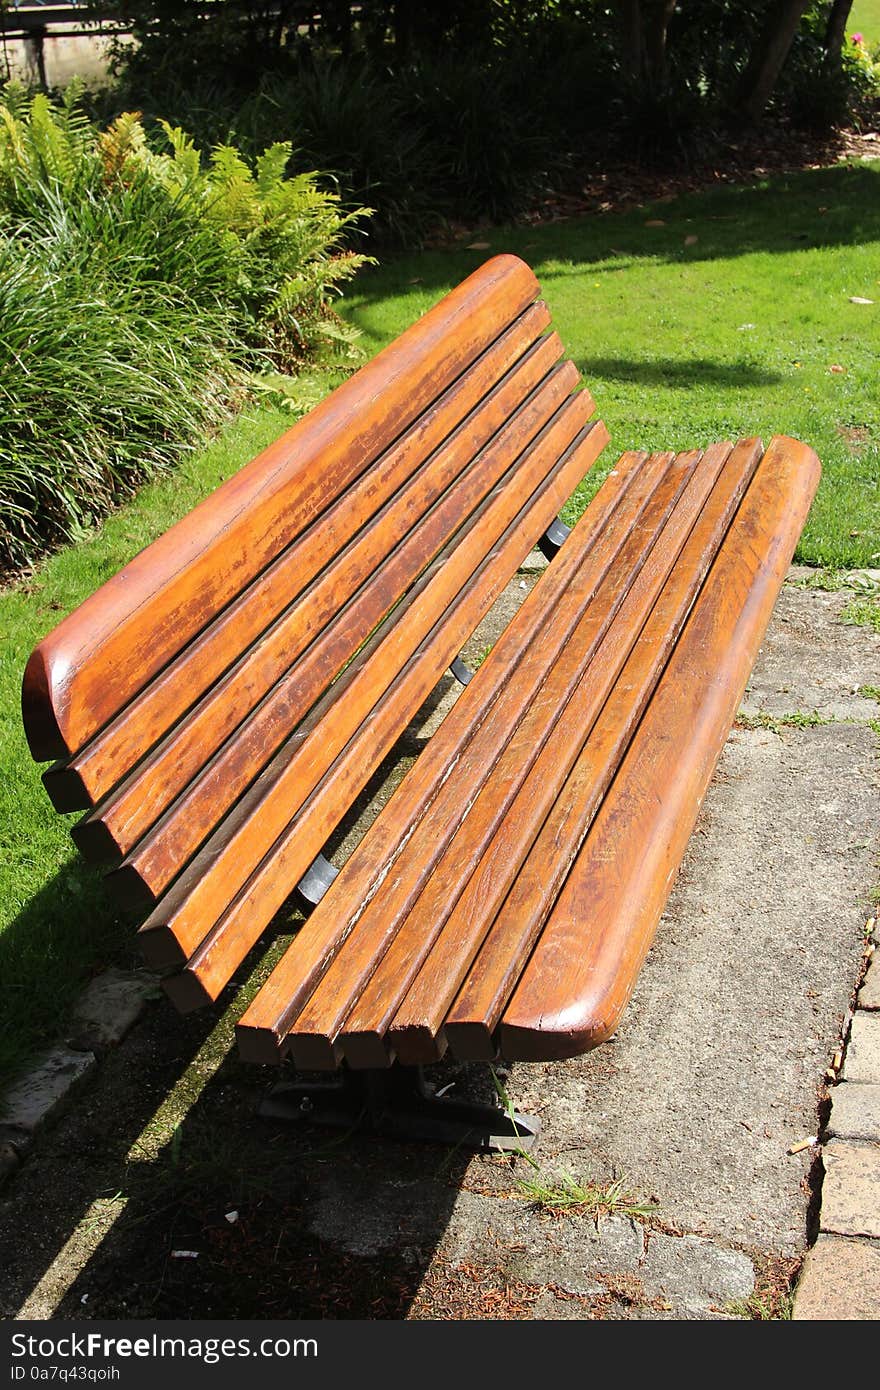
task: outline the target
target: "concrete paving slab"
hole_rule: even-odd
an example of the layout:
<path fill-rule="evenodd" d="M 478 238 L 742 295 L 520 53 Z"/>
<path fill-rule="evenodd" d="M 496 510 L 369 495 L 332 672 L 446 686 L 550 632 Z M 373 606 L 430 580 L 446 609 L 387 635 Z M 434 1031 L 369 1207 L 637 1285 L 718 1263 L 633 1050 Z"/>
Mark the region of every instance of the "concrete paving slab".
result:
<path fill-rule="evenodd" d="M 871 1140 L 880 1143 L 880 1085 L 844 1082 L 834 1087 L 831 1093 L 832 1105 L 827 1127 L 827 1136 L 831 1138 Z"/>
<path fill-rule="evenodd" d="M 877 701 L 859 692 L 867 686 L 876 685 L 880 662 L 880 637 L 869 628 L 841 624 L 840 616 L 854 596 L 850 589 L 828 592 L 816 589 L 799 589 L 787 583 L 780 595 L 754 671 L 742 703 L 743 713 L 780 715 L 800 711 L 835 720 L 853 719 L 863 722 L 878 718 Z"/>
<path fill-rule="evenodd" d="M 880 1146 L 868 1143 L 835 1139 L 824 1146 L 822 1156 L 825 1171 L 821 1197 L 820 1230 L 843 1235 L 880 1238 Z"/>
<path fill-rule="evenodd" d="M 32 1134 L 56 1116 L 69 1101 L 74 1091 L 94 1069 L 96 1062 L 94 1054 L 58 1047 L 38 1057 L 22 1077 L 4 1096 L 0 1120 L 3 1125 Z"/>
<path fill-rule="evenodd" d="M 821 1233 L 816 1243 L 809 1252 L 796 1290 L 792 1316 L 793 1320 L 875 1320 L 880 1318 L 880 1242 Z"/>
<path fill-rule="evenodd" d="M 139 1017 L 147 1001 L 161 997 L 161 990 L 153 973 L 145 970 L 127 971 L 112 967 L 90 982 L 77 1002 L 68 1032 L 68 1044 L 75 1049 L 99 1053 L 119 1043 Z"/>
<path fill-rule="evenodd" d="M 880 1015 L 865 1011 L 857 1010 L 853 1018 L 849 1040 L 847 1046 L 842 1075 L 843 1080 L 848 1082 L 880 1084 Z"/>
<path fill-rule="evenodd" d="M 715 1310 L 722 1311 L 731 1304 L 745 1302 L 753 1292 L 755 1284 L 755 1271 L 752 1262 L 742 1252 L 721 1247 L 707 1239 L 690 1235 L 673 1236 L 651 1232 L 648 1237 L 645 1257 L 639 1269 L 639 1275 L 647 1297 L 662 1297 L 676 1307 L 692 1312 Z"/>
<path fill-rule="evenodd" d="M 880 1011 L 880 957 L 875 952 L 858 995 L 858 1008 L 873 1011 Z"/>

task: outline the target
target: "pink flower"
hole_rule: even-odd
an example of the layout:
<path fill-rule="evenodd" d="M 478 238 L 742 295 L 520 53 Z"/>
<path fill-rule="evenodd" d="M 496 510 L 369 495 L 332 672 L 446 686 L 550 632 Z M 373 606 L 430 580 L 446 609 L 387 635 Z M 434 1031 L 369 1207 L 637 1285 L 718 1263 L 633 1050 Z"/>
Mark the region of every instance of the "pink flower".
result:
<path fill-rule="evenodd" d="M 864 44 L 864 35 L 860 32 L 856 32 L 851 35 L 851 40 L 854 45 L 861 46 Z"/>

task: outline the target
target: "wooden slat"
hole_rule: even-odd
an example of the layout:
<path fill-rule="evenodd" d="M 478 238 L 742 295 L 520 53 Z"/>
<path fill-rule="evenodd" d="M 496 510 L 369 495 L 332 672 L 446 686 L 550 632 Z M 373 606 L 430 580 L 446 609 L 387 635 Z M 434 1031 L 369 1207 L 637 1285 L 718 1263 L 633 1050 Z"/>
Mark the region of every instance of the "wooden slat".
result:
<path fill-rule="evenodd" d="M 747 680 L 818 483 L 820 468 L 814 452 L 795 441 L 777 436 L 770 445 L 645 714 L 634 739 L 503 1016 L 499 1032 L 502 1051 L 510 1059 L 555 1059 L 577 1054 L 603 1041 L 614 1031 L 648 949 Z M 627 845 L 638 846 L 638 853 L 620 852 Z"/>
<path fill-rule="evenodd" d="M 465 844 L 450 846 L 449 864 L 442 864 L 405 927 L 415 943 L 408 968 L 397 967 L 409 987 L 398 992 L 400 1002 L 393 1017 L 386 1011 L 370 1019 L 362 1001 L 346 1021 L 342 1043 L 346 1058 L 355 1066 L 382 1041 L 406 1063 L 437 1060 L 445 1045 L 441 1027 L 447 1011 L 549 813 L 569 798 L 566 780 L 630 654 L 640 647 L 642 630 L 676 564 L 675 582 L 681 579 L 692 594 L 700 584 L 682 550 L 732 448 L 729 444 L 712 446 L 701 459 L 663 529 L 658 515 L 655 536 L 642 536 L 650 551 L 641 569 L 629 572 L 626 598 L 584 676 L 566 703 L 552 701 L 548 710 L 549 736 L 518 786 L 516 796 L 489 837 L 466 824 L 457 838 L 478 841 L 470 851 L 474 872 L 463 873 L 468 858 Z M 552 864 L 556 841 L 549 837 L 535 863 L 546 898 L 553 899 Z M 512 971 L 525 962 L 531 943 L 523 933 L 509 944 Z M 650 650 L 660 672 L 666 633 L 641 650 Z M 638 715 L 627 709 L 620 719 L 621 727 L 632 726 Z M 485 792 L 494 799 L 500 794 L 492 780 Z M 740 495 L 750 474 L 743 467 Z M 442 903 L 444 889 L 450 901 L 444 911 Z M 395 968 L 390 957 L 382 967 Z M 737 476 L 736 464 L 727 476 Z"/>
<path fill-rule="evenodd" d="M 279 1044 L 317 981 L 355 928 L 363 912 L 393 870 L 401 850 L 484 722 L 493 720 L 498 699 L 528 653 L 546 612 L 553 609 L 606 533 L 631 484 L 643 454 L 624 454 L 603 484 L 551 566 L 526 599 L 480 667 L 478 678 L 467 686 L 394 795 L 395 816 L 380 815 L 355 849 L 327 897 L 315 908 L 245 1014 L 238 1027 L 239 1045 L 244 1056 L 259 1062 L 279 1061 Z M 593 457 L 608 438 L 601 423 L 589 435 Z"/>
<path fill-rule="evenodd" d="M 532 448 L 520 471 L 534 474 L 534 493 L 511 519 L 509 494 L 501 483 L 478 526 L 445 562 L 461 588 L 450 603 L 449 575 L 442 586 L 445 609 L 414 653 L 409 635 L 392 632 L 387 661 L 372 659 L 364 677 L 373 686 L 382 670 L 395 672 L 386 689 L 322 778 L 303 813 L 288 821 L 271 845 L 268 836 L 291 810 L 285 791 L 262 802 L 259 816 L 242 827 L 195 883 L 167 915 L 161 906 L 148 928 L 167 943 L 171 938 L 185 951 L 213 914 L 221 919 L 186 966 L 186 977 L 168 986 L 179 1006 L 214 998 L 324 842 L 340 817 L 340 808 L 350 804 L 500 592 L 539 535 L 549 525 L 595 455 L 590 436 L 579 432 L 568 446 L 562 445 L 565 436 L 583 417 L 577 394 Z M 256 846 L 265 854 L 245 885 L 240 875 L 241 863 L 254 863 L 252 846 L 257 829 Z M 229 885 L 237 880 L 243 890 L 233 900 Z M 420 607 L 430 607 L 430 589 L 426 589 Z M 409 653 L 400 666 L 400 652 Z"/>
<path fill-rule="evenodd" d="M 364 635 L 382 620 L 421 571 L 435 577 L 419 603 L 397 608 L 387 635 L 385 659 L 366 667 L 347 688 L 344 704 L 334 703 L 332 718 L 319 735 L 288 757 L 274 804 L 285 808 L 288 817 L 321 777 L 394 671 L 398 670 L 422 634 L 438 616 L 463 573 L 483 552 L 483 525 L 479 510 L 492 497 L 491 515 L 510 518 L 546 461 L 546 442 L 521 465 L 515 460 L 539 438 L 558 439 L 564 448 L 594 406 L 590 397 L 583 392 L 572 399 L 570 410 L 555 418 L 578 378 L 572 363 L 561 364 L 503 428 L 474 464 L 443 497 L 269 693 L 242 726 L 219 749 L 169 809 L 125 859 L 123 869 L 111 877 L 123 892 L 156 899 L 226 812 L 236 802 L 272 754 L 362 644 Z M 467 534 L 445 555 L 441 547 L 467 517 Z M 260 819 L 268 815 L 266 800 L 261 801 Z M 505 479 L 504 496 L 498 495 L 499 479 Z M 440 552 L 446 556 L 439 566 L 434 559 Z M 276 813 L 275 834 L 281 832 Z"/>
<path fill-rule="evenodd" d="M 757 441 L 742 441 L 733 452 L 617 680 L 597 719 L 593 722 L 555 803 L 530 808 L 534 816 L 515 852 L 520 868 L 504 902 L 500 892 L 492 925 L 440 1032 L 439 1021 L 434 1031 L 440 1046 L 447 1042 L 456 1054 L 475 1059 L 495 1055 L 493 1034 L 504 1007 L 550 911 L 632 735 L 639 722 L 761 455 Z M 428 1048 L 423 1018 L 410 1006 L 409 1018 L 412 1028 L 407 1038 L 394 1034 L 402 1055 Z"/>
<path fill-rule="evenodd" d="M 538 296 L 538 285 L 530 268 L 513 256 L 501 256 L 485 264 L 278 441 L 145 550 L 55 629 L 33 652 L 24 676 L 23 711 L 28 744 L 36 760 L 64 757 L 77 751 L 105 724 L 308 524 L 317 511 L 323 511 Z"/>
<path fill-rule="evenodd" d="M 399 439 L 213 620 L 120 714 L 73 758 L 50 769 L 42 778 L 55 808 L 66 811 L 94 806 L 194 703 L 198 696 L 214 687 L 238 655 L 248 649 L 328 566 L 340 550 L 439 450 L 447 467 L 453 467 L 470 440 L 475 454 L 506 418 L 501 412 L 507 401 L 518 405 L 563 351 L 557 335 L 535 342 L 550 322 L 546 306 L 541 303 L 529 307 Z M 515 382 L 522 394 L 510 397 Z"/>
<path fill-rule="evenodd" d="M 188 791 L 176 812 L 188 838 L 173 849 L 181 863 L 273 753 L 324 688 L 360 646 L 364 635 L 380 622 L 446 542 L 461 517 L 491 488 L 530 430 L 536 434 L 576 380 L 573 366 L 561 367 L 538 389 L 559 355 L 559 341 L 553 336 L 541 340 L 477 410 L 321 573 L 147 758 L 112 796 L 74 830 L 74 839 L 87 858 L 119 858 L 130 850 L 206 763 L 206 750 L 217 750 L 235 732 L 234 748 L 214 762 L 208 783 Z M 164 823 L 163 835 L 174 835 L 172 824 Z"/>
<path fill-rule="evenodd" d="M 340 1031 L 347 1059 L 355 1066 L 385 1065 L 384 1033 L 409 984 L 492 833 L 504 819 L 521 784 L 625 600 L 628 583 L 641 566 L 653 536 L 671 510 L 697 460 L 696 454 L 675 462 L 666 453 L 648 459 L 614 519 L 621 519 L 617 535 L 611 526 L 558 607 L 547 618 L 529 656 L 509 683 L 491 718 L 452 771 L 440 795 L 409 840 L 395 867 L 394 882 L 375 898 L 287 1034 L 295 1065 L 305 1068 L 336 1065 L 333 1045 Z"/>

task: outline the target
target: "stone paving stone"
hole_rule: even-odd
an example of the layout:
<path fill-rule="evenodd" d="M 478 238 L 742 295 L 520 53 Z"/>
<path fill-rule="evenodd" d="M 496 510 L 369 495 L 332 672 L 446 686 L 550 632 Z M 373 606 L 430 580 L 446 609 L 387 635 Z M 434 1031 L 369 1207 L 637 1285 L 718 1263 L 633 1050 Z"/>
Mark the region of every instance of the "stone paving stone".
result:
<path fill-rule="evenodd" d="M 832 1108 L 827 1127 L 828 1138 L 855 1139 L 867 1140 L 880 1143 L 880 1085 L 868 1083 L 841 1083 L 831 1090 Z"/>
<path fill-rule="evenodd" d="M 866 1236 L 880 1239 L 880 1146 L 852 1141 L 833 1140 L 823 1148 L 824 1179 L 822 1185 L 820 1230 L 850 1236 Z"/>
<path fill-rule="evenodd" d="M 0 1186 L 13 1173 L 20 1163 L 20 1154 L 13 1144 L 4 1140 L 0 1140 Z"/>
<path fill-rule="evenodd" d="M 870 964 L 858 996 L 858 1009 L 880 1010 L 880 956 L 876 952 Z"/>
<path fill-rule="evenodd" d="M 796 1291 L 792 1316 L 794 1320 L 877 1320 L 880 1316 L 880 1242 L 821 1233 L 815 1245 L 808 1253 Z"/>
<path fill-rule="evenodd" d="M 137 1020 L 148 1000 L 159 997 L 161 993 L 154 975 L 144 970 L 128 971 L 111 968 L 92 980 L 79 999 L 74 1010 L 68 1034 L 68 1042 L 75 1050 L 101 1052 L 117 1045 Z"/>
<path fill-rule="evenodd" d="M 880 1084 L 880 1015 L 857 1010 L 854 1016 L 842 1074 L 843 1080 L 848 1082 L 871 1083 Z"/>
<path fill-rule="evenodd" d="M 4 1097 L 0 1121 L 7 1126 L 32 1134 L 63 1108 L 73 1091 L 97 1065 L 94 1053 L 73 1051 L 65 1048 L 56 1048 L 42 1055 Z"/>
<path fill-rule="evenodd" d="M 716 1308 L 723 1311 L 726 1305 L 747 1299 L 753 1291 L 755 1282 L 754 1268 L 750 1260 L 740 1252 L 723 1248 L 704 1238 L 688 1235 L 679 1237 L 653 1233 L 648 1236 L 645 1255 L 637 1273 L 647 1297 L 660 1297 L 691 1312 Z"/>

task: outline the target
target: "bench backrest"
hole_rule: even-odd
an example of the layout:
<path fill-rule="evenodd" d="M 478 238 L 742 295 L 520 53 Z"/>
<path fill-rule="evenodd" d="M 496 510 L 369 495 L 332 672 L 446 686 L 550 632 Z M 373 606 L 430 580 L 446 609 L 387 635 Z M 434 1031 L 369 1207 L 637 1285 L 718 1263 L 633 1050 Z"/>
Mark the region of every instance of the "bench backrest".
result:
<path fill-rule="evenodd" d="M 607 438 L 603 426 L 588 424 L 594 405 L 553 333 L 532 272 L 514 256 L 492 259 L 279 440 L 132 561 L 39 644 L 27 665 L 23 696 L 24 727 L 35 759 L 60 759 L 43 777 L 58 810 L 91 809 L 72 834 L 85 856 L 115 864 L 109 876 L 124 898 L 157 906 L 141 934 L 148 957 L 157 965 L 181 964 L 199 952 L 198 979 L 206 997 L 215 997 L 594 459 Z M 181 1006 L 199 1001 L 190 986 Z"/>

